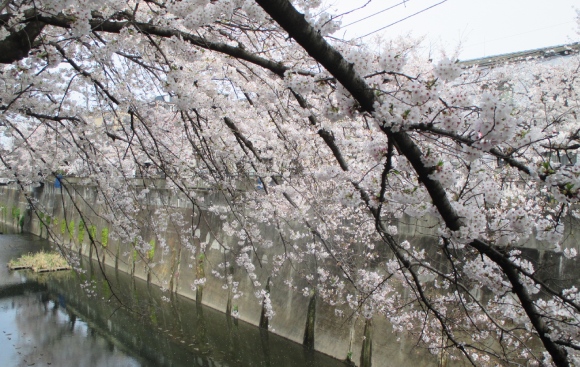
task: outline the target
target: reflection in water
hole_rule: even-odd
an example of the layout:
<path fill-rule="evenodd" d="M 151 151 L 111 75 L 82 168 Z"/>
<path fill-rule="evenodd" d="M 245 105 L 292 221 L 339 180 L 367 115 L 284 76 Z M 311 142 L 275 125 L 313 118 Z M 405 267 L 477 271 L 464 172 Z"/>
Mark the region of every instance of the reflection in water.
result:
<path fill-rule="evenodd" d="M 97 267 L 85 262 L 86 272 L 80 275 L 70 272 L 35 274 L 25 271 L 9 273 L 0 269 L 0 356 L 3 366 L 208 366 L 278 366 L 282 367 L 301 366 L 324 367 L 344 366 L 342 363 L 319 353 L 307 351 L 299 345 L 255 327 L 232 319 L 222 313 L 196 304 L 190 300 L 177 296 L 171 296 L 171 302 L 165 301 L 170 295 L 122 273 L 117 274 L 112 269 L 107 275 L 108 283 Z M 0 235 L 0 263 L 6 263 L 9 259 L 47 245 L 31 237 Z"/>
<path fill-rule="evenodd" d="M 104 338 L 98 335 L 84 322 L 77 322 L 76 316 L 60 306 L 58 301 L 51 300 L 48 292 L 41 293 L 28 294 L 0 300 L 0 329 L 2 333 L 0 337 L 0 348 L 3 362 L 3 366 L 44 366 L 48 365 L 59 366 L 140 366 L 141 362 L 119 350 Z"/>

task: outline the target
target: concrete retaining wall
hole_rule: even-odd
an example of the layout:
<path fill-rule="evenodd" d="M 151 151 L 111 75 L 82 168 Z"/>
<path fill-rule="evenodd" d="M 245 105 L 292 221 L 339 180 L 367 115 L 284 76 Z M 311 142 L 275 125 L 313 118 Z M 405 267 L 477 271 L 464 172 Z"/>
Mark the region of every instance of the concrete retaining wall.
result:
<path fill-rule="evenodd" d="M 223 219 L 192 206 L 184 197 L 169 194 L 169 190 L 163 189 L 164 181 L 149 182 L 148 186 L 155 185 L 143 200 L 148 204 L 138 212 L 139 233 L 142 238 L 153 245 L 153 249 L 142 253 L 135 251 L 132 243 L 125 243 L 112 235 L 114 226 L 122 225 L 122 218 L 117 224 L 107 219 L 105 206 L 98 204 L 96 187 L 86 186 L 69 179 L 65 181 L 64 189 L 56 188 L 50 183 L 21 192 L 14 186 L 0 187 L 0 223 L 45 237 L 78 253 L 157 285 L 163 289 L 176 292 L 222 312 L 238 311 L 240 319 L 254 325 L 264 325 L 262 304 L 253 294 L 257 289 L 247 275 L 238 268 L 222 269 L 215 266 L 225 260 L 233 262 L 233 256 L 228 249 L 237 247 L 221 231 Z M 268 326 L 272 332 L 298 343 L 313 345 L 315 349 L 341 360 L 350 359 L 360 366 L 363 342 L 372 341 L 372 358 L 374 366 L 437 366 L 437 358 L 414 346 L 414 342 L 393 335 L 387 320 L 375 317 L 371 325 L 360 319 L 337 318 L 333 308 L 290 289 L 283 281 L 293 279 L 295 288 L 300 289 L 308 286 L 307 282 L 293 275 L 303 267 L 313 267 L 317 264 L 307 262 L 296 266 L 284 265 L 277 277 L 270 281 L 270 297 L 276 314 Z M 182 215 L 184 222 L 194 224 L 191 230 L 194 234 L 193 251 L 185 245 L 184 234 L 170 223 L 164 233 L 159 233 L 156 224 L 152 219 L 158 208 Z M 257 269 L 258 281 L 265 286 L 268 282 L 273 256 L 283 248 L 274 229 L 260 228 L 264 232 L 270 231 L 274 244 L 271 252 L 264 252 L 259 261 L 254 258 L 253 262 Z M 577 264 L 562 262 L 562 257 L 546 251 L 543 244 L 532 241 L 529 255 L 539 262 L 550 261 L 560 274 L 573 273 Z M 407 237 L 420 238 L 427 246 L 436 238 L 428 231 L 431 223 L 403 222 L 399 225 L 401 240 Z M 243 296 L 235 300 L 230 289 L 223 289 L 224 280 L 211 275 L 212 270 L 224 276 L 231 274 Z M 206 206 L 224 201 L 219 193 L 209 190 L 201 190 Z M 206 278 L 206 284 L 193 291 L 192 284 L 199 278 Z M 578 249 L 577 237 L 569 236 L 568 240 Z M 202 243 L 208 244 L 203 255 L 199 249 Z M 159 244 L 164 240 L 168 244 L 164 252 Z M 30 202 L 38 209 L 37 214 L 30 209 Z M 91 243 L 90 237 L 94 237 L 97 241 Z"/>

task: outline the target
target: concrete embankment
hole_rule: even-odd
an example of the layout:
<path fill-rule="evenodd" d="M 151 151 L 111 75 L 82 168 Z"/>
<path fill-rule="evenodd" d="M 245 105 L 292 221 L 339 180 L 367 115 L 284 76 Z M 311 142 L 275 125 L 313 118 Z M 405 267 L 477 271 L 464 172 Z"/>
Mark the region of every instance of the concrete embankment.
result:
<path fill-rule="evenodd" d="M 294 288 L 300 290 L 310 285 L 306 281 L 295 274 L 305 267 L 316 267 L 316 263 L 307 261 L 299 265 L 283 265 L 277 276 L 270 278 L 275 256 L 284 247 L 273 228 L 260 228 L 263 233 L 269 232 L 275 246 L 252 259 L 258 278 L 252 281 L 244 271 L 232 266 L 218 267 L 220 263 L 235 261 L 232 251 L 238 245 L 221 231 L 224 219 L 198 207 L 194 208 L 189 201 L 163 188 L 164 183 L 160 180 L 148 182 L 149 192 L 141 201 L 142 206 L 135 217 L 139 224 L 139 235 L 150 247 L 145 251 L 136 251 L 130 241 L 122 241 L 114 235 L 116 226 L 122 226 L 124 218 L 114 219 L 107 215 L 107 208 L 98 201 L 97 188 L 76 183 L 74 179 L 64 179 L 64 188 L 56 188 L 50 183 L 23 191 L 12 185 L 0 187 L 0 221 L 4 225 L 47 238 L 77 253 L 156 285 L 162 289 L 180 294 L 229 315 L 235 312 L 241 320 L 257 326 L 266 327 L 273 333 L 342 360 L 349 359 L 359 365 L 387 366 L 433 366 L 438 364 L 438 358 L 419 348 L 414 348 L 415 342 L 393 334 L 392 329 L 385 319 L 376 316 L 371 323 L 361 318 L 336 317 L 334 308 L 318 300 L 311 294 L 306 296 L 289 288 L 284 281 L 292 279 Z M 562 257 L 546 251 L 541 243 L 529 242 L 529 254 L 539 262 L 546 261 L 561 274 L 572 272 L 572 264 L 562 261 Z M 402 222 L 399 226 L 401 239 L 413 237 L 429 244 L 437 240 L 429 231 L 430 223 Z M 182 227 L 165 222 L 163 231 L 158 230 L 159 211 L 179 215 L 181 222 L 191 224 L 185 233 Z M 267 286 L 275 315 L 270 321 L 265 317 L 263 304 L 253 293 Z M 206 206 L 224 202 L 220 192 L 209 190 L 198 190 Z M 229 275 L 233 282 L 238 282 L 237 293 L 242 296 L 237 298 L 231 287 L 224 289 Z M 135 186 L 139 188 L 143 181 L 136 180 Z M 185 236 L 192 236 L 194 241 L 188 241 Z M 256 287 L 254 281 L 260 282 L 261 287 Z M 33 212 L 31 204 L 38 210 Z M 194 289 L 192 284 L 200 284 Z"/>

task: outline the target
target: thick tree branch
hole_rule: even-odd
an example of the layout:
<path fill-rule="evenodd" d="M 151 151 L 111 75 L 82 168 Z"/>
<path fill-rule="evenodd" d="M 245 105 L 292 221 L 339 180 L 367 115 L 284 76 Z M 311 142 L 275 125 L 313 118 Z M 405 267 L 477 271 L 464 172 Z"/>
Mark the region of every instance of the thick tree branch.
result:
<path fill-rule="evenodd" d="M 316 60 L 326 68 L 351 94 L 365 112 L 373 113 L 376 100 L 374 94 L 364 80 L 354 70 L 353 66 L 344 59 L 341 54 L 329 45 L 324 39 L 291 4 L 288 0 L 255 0 L 259 5 L 293 38 Z M 406 132 L 394 132 L 383 126 L 382 130 L 393 142 L 396 147 L 410 162 L 425 187 L 429 193 L 432 200 L 449 229 L 456 231 L 463 225 L 462 220 L 452 206 L 444 189 L 438 181 L 432 180 L 429 176 L 432 171 L 432 167 L 425 166 L 422 160 L 422 152 Z M 490 258 L 499 264 L 506 273 L 528 316 L 532 321 L 544 345 L 558 366 L 569 366 L 566 350 L 553 342 L 547 335 L 547 327 L 542 318 L 537 312 L 533 301 L 520 281 L 517 270 L 505 262 L 505 256 Z M 473 247 L 491 250 L 491 246 L 480 241 L 475 241 Z M 366 195 L 363 190 L 361 194 Z"/>
<path fill-rule="evenodd" d="M 19 31 L 11 33 L 10 35 L 0 42 L 0 63 L 9 64 L 13 62 L 27 57 L 37 37 L 40 35 L 46 24 L 40 21 L 30 21 L 24 28 Z"/>
<path fill-rule="evenodd" d="M 240 47 L 235 47 L 224 43 L 211 41 L 199 36 L 169 28 L 147 23 L 131 21 L 115 21 L 93 18 L 89 22 L 93 32 L 120 33 L 124 28 L 131 27 L 140 33 L 165 38 L 177 37 L 195 46 L 225 54 L 241 60 L 247 61 L 269 70 L 282 77 L 289 68 L 280 63 L 260 57 Z M 10 36 L 0 43 L 0 63 L 9 63 L 26 57 L 32 46 L 32 42 L 40 33 L 45 25 L 68 29 L 72 27 L 75 19 L 63 15 L 51 16 L 41 14 L 34 9 L 30 9 L 25 12 L 24 22 L 30 23 L 24 30 Z M 6 22 L 10 19 L 11 14 L 4 14 L 0 19 Z"/>
<path fill-rule="evenodd" d="M 470 245 L 499 265 L 509 280 L 512 285 L 512 290 L 520 300 L 520 302 L 538 335 L 557 366 L 570 366 L 567 357 L 567 351 L 558 345 L 549 335 L 550 330 L 534 303 L 524 285 L 520 279 L 519 273 L 510 260 L 504 255 L 499 252 L 489 245 L 479 240 L 473 240 Z"/>
<path fill-rule="evenodd" d="M 325 40 L 287 0 L 257 0 L 258 4 L 293 38 L 317 61 L 321 64 L 348 90 L 364 111 L 373 113 L 376 100 L 374 93 L 361 76 L 356 73 L 352 64 L 348 63 L 337 50 L 328 44 Z M 459 230 L 462 224 L 461 219 L 453 209 L 443 188 L 439 182 L 428 177 L 434 168 L 425 166 L 422 161 L 422 153 L 419 148 L 405 132 L 393 132 L 384 126 L 383 130 L 402 154 L 410 161 L 429 193 L 434 204 L 438 209 L 448 228 L 454 231 Z"/>

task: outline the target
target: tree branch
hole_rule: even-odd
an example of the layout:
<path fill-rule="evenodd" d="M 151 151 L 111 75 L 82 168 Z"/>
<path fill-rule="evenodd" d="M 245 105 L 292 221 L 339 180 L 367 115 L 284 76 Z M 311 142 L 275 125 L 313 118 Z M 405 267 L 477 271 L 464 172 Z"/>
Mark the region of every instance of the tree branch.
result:
<path fill-rule="evenodd" d="M 305 17 L 296 10 L 288 0 L 255 0 L 259 5 L 293 38 L 317 61 L 325 67 L 351 94 L 366 112 L 373 113 L 376 99 L 374 94 L 364 80 L 355 71 L 353 65 L 348 63 L 339 52 L 332 48 L 316 30 L 306 21 Z M 463 225 L 462 220 L 452 206 L 444 189 L 438 181 L 432 180 L 429 176 L 433 168 L 425 166 L 422 160 L 423 153 L 406 132 L 394 132 L 383 126 L 382 130 L 394 144 L 399 151 L 408 159 L 428 192 L 433 202 L 449 229 L 456 231 Z M 509 265 L 505 256 L 489 257 L 504 270 L 527 314 L 537 331 L 544 345 L 557 365 L 568 367 L 567 353 L 565 349 L 555 344 L 547 335 L 547 327 L 526 290 L 519 280 L 517 270 Z M 487 250 L 492 247 L 479 240 L 474 240 L 471 245 L 477 249 Z M 361 194 L 368 196 L 364 190 L 360 190 Z M 373 212 L 377 210 L 368 208 Z"/>

